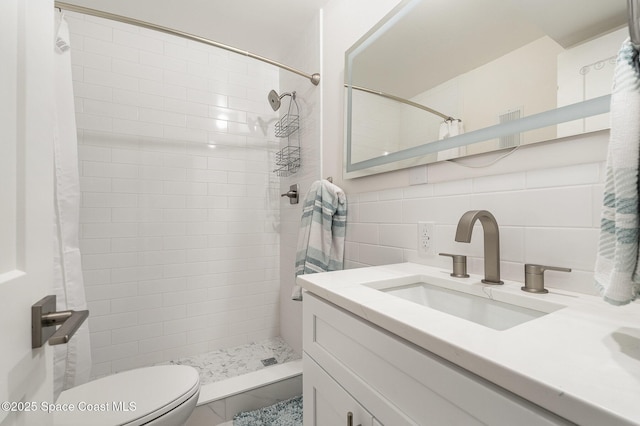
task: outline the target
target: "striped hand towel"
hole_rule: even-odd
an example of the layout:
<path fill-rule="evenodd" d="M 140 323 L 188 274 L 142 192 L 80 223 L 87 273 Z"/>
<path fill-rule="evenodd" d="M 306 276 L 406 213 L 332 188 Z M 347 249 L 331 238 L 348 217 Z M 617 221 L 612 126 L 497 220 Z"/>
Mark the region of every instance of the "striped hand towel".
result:
<path fill-rule="evenodd" d="M 599 243 L 595 269 L 595 278 L 596 286 L 605 301 L 615 305 L 624 305 L 634 300 L 640 291 L 638 239 L 639 216 L 638 179 L 640 144 L 640 68 L 638 58 L 638 49 L 627 39 L 623 44 L 618 56 L 615 71 L 611 102 L 611 127 L 606 169 L 604 195 Z"/>
<path fill-rule="evenodd" d="M 337 186 L 326 180 L 320 180 L 312 184 L 305 198 L 299 231 L 295 267 L 295 276 L 306 274 L 339 270 L 343 269 L 344 246 L 347 210 L 347 202 L 345 192 Z M 302 290 L 300 286 L 295 285 L 291 296 L 293 300 L 302 300 Z"/>

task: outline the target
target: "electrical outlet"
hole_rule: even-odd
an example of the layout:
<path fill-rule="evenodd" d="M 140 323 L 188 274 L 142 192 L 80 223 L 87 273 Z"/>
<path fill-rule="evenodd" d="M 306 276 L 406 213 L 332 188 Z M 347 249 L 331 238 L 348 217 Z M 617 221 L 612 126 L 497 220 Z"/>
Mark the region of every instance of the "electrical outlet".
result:
<path fill-rule="evenodd" d="M 419 257 L 427 257 L 435 255 L 435 222 L 418 222 L 418 233 L 417 237 L 418 253 Z"/>

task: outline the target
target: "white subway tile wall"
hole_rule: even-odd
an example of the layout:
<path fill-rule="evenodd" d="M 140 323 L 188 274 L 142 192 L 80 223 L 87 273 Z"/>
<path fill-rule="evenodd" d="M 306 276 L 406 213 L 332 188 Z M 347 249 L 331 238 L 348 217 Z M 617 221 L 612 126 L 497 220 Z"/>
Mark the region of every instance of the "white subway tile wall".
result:
<path fill-rule="evenodd" d="M 280 203 L 281 220 L 280 231 L 281 238 L 280 255 L 281 291 L 280 306 L 280 329 L 282 337 L 298 354 L 302 354 L 302 303 L 291 300 L 292 289 L 295 283 L 294 270 L 297 244 L 303 201 L 312 183 L 322 177 L 320 159 L 322 159 L 320 113 L 322 83 L 318 86 L 311 85 L 308 80 L 288 72 L 281 72 L 281 92 L 296 91 L 297 100 L 300 106 L 300 127 L 298 132 L 301 145 L 301 167 L 297 173 L 280 179 L 280 193 L 287 193 L 291 184 L 298 184 L 300 189 L 300 204 L 290 205 L 285 197 Z M 316 17 L 309 23 L 305 32 L 298 37 L 286 59 L 286 64 L 311 72 L 320 72 L 320 18 Z M 285 97 L 280 110 L 282 114 L 287 112 L 289 98 Z M 287 141 L 283 139 L 280 145 L 285 145 Z M 297 143 L 292 138 L 291 143 Z"/>
<path fill-rule="evenodd" d="M 279 88 L 279 71 L 274 67 L 224 51 L 148 30 L 75 13 L 65 13 L 70 26 L 82 196 L 81 215 L 81 246 L 86 293 L 89 305 L 94 377 L 225 347 L 279 335 L 279 184 L 271 172 L 279 141 L 274 137 L 272 124 L 266 132 L 258 123 L 272 123 L 277 116 L 266 101 L 268 90 Z"/>
<path fill-rule="evenodd" d="M 417 221 L 435 221 L 435 251 L 468 255 L 470 273 L 483 274 L 483 237 L 480 224 L 476 225 L 470 244 L 454 242 L 457 221 L 467 210 L 486 209 L 493 213 L 500 227 L 501 257 L 501 270 L 503 278 L 520 282 L 524 280 L 523 263 L 532 263 L 573 268 L 572 273 L 546 272 L 545 281 L 548 288 L 560 288 L 588 294 L 596 294 L 593 284 L 593 274 L 597 249 L 604 179 L 602 162 L 467 179 L 356 194 L 349 194 L 349 207 L 345 259 L 349 268 L 409 261 L 447 268 L 452 267 L 450 258 L 435 256 L 424 258 L 417 254 Z"/>

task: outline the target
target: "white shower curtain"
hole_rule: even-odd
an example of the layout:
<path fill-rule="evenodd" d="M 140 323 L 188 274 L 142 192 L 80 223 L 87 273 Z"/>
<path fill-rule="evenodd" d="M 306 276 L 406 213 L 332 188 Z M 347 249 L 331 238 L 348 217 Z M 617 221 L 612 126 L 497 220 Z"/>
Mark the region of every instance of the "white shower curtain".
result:
<path fill-rule="evenodd" d="M 67 23 L 62 14 L 56 14 L 57 30 L 55 48 L 55 101 L 54 110 L 56 121 L 53 137 L 54 143 L 54 207 L 55 215 L 54 238 L 54 292 L 57 297 L 57 310 L 85 310 L 86 304 L 79 246 L 79 218 L 80 198 L 76 128 L 69 45 L 69 31 Z M 54 346 L 54 397 L 57 398 L 61 391 L 88 381 L 91 368 L 91 358 L 88 323 L 86 320 L 67 344 Z"/>

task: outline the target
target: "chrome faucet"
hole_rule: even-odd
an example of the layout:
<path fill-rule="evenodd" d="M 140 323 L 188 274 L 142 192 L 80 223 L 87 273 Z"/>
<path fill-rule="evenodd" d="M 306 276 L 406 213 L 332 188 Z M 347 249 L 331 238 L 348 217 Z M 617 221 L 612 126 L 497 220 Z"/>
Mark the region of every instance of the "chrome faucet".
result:
<path fill-rule="evenodd" d="M 500 279 L 499 229 L 495 217 L 489 212 L 485 210 L 473 210 L 465 213 L 460 219 L 456 230 L 455 241 L 468 243 L 470 242 L 474 224 L 479 219 L 483 228 L 484 236 L 484 267 L 485 277 L 482 282 L 488 284 L 504 284 Z"/>

